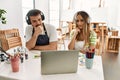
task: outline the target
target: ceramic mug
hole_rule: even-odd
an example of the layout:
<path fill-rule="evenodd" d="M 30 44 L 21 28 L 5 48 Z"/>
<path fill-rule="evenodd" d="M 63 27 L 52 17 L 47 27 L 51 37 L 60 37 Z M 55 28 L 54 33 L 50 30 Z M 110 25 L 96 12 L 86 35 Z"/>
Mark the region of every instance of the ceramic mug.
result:
<path fill-rule="evenodd" d="M 86 58 L 85 61 L 85 65 L 87 69 L 91 69 L 93 66 L 93 58 Z"/>
<path fill-rule="evenodd" d="M 19 72 L 19 57 L 13 57 L 10 59 L 11 61 L 12 72 Z"/>

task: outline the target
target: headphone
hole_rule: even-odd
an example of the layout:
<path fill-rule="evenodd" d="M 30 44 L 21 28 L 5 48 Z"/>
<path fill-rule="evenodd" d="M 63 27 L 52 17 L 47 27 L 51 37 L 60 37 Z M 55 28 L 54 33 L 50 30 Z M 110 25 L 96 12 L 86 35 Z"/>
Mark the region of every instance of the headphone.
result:
<path fill-rule="evenodd" d="M 37 9 L 33 9 L 31 10 L 27 13 L 26 18 L 25 18 L 28 25 L 32 24 L 31 23 L 30 18 L 30 16 L 35 16 L 39 14 L 41 15 L 42 22 L 44 19 L 45 21 L 45 17 L 43 13 L 43 12 Z"/>
<path fill-rule="evenodd" d="M 82 17 L 82 15 L 86 18 L 87 17 L 89 18 L 85 21 L 88 25 L 90 22 L 90 17 L 88 13 L 84 11 L 79 11 L 74 15 L 73 22 L 77 22 L 75 20 L 77 19 L 77 15 L 81 15 Z"/>

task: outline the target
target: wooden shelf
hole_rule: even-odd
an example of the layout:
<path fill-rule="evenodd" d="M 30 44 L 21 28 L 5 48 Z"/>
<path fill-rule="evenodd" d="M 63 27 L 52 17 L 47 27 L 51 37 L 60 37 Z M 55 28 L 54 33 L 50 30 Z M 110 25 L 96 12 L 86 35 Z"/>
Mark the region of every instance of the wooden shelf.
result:
<path fill-rule="evenodd" d="M 5 30 L 0 30 L 0 45 L 5 51 L 11 48 L 18 46 L 22 46 L 22 42 L 21 38 L 19 34 L 19 30 L 17 29 L 9 29 Z"/>
<path fill-rule="evenodd" d="M 107 50 L 107 52 L 116 53 L 118 53 L 118 51 L 113 50 L 115 51 L 111 50 Z"/>
<path fill-rule="evenodd" d="M 115 53 L 119 53 L 120 41 L 120 36 L 110 36 L 106 38 L 106 51 L 108 52 Z"/>
<path fill-rule="evenodd" d="M 110 36 L 109 38 L 113 39 L 111 38 L 115 39 L 113 38 L 117 39 L 120 39 L 120 36 Z"/>

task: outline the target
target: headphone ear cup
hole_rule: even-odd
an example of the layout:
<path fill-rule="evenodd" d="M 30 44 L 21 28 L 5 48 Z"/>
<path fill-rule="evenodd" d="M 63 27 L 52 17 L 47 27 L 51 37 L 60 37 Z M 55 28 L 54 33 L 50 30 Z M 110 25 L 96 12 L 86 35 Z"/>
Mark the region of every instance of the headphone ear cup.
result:
<path fill-rule="evenodd" d="M 46 20 L 45 19 L 44 15 L 41 15 L 42 20 Z"/>
<path fill-rule="evenodd" d="M 26 21 L 29 26 L 31 23 L 30 19 L 29 18 L 27 14 L 26 17 Z"/>
<path fill-rule="evenodd" d="M 45 20 L 45 17 L 42 11 L 41 14 L 40 13 L 42 20 Z"/>
<path fill-rule="evenodd" d="M 30 25 L 31 24 L 30 20 L 27 20 L 27 24 Z"/>

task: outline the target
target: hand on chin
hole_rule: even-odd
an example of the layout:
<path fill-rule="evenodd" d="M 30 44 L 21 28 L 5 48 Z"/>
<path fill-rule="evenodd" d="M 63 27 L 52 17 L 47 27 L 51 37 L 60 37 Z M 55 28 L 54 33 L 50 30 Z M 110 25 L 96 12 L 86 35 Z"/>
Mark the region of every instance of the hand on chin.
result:
<path fill-rule="evenodd" d="M 83 29 L 83 27 L 81 26 L 79 26 L 79 29 Z"/>

